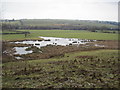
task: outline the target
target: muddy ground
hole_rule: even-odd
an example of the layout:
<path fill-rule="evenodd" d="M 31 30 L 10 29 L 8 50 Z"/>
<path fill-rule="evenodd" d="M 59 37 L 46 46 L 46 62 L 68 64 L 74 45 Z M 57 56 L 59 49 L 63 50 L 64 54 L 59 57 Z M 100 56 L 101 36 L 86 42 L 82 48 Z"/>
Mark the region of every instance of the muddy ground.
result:
<path fill-rule="evenodd" d="M 3 41 L 2 44 L 2 61 L 3 63 L 8 62 L 10 62 L 22 60 L 29 60 L 42 59 L 46 59 L 54 57 L 64 57 L 65 53 L 80 51 L 87 51 L 101 49 L 119 49 L 118 46 L 118 41 L 112 40 L 100 40 L 98 41 L 89 43 L 82 45 L 78 45 L 80 46 L 76 45 L 60 46 L 61 45 L 56 46 L 50 45 L 40 48 L 40 49 L 36 47 L 31 44 L 32 45 L 25 44 L 21 44 L 9 43 L 12 41 Z M 15 53 L 15 49 L 14 51 L 13 47 L 26 47 L 24 46 L 28 46 L 30 47 L 26 50 L 32 50 L 33 52 L 33 53 L 21 55 L 17 54 L 13 54 Z M 98 45 L 102 45 L 105 47 L 99 47 L 94 45 L 96 44 Z M 21 59 L 19 59 L 19 60 L 14 57 L 21 57 Z"/>

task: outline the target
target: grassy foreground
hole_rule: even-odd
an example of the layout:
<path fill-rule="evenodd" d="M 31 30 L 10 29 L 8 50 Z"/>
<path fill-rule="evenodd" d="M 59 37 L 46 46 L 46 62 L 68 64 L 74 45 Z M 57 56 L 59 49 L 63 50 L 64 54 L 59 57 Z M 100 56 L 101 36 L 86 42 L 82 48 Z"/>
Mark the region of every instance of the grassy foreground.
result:
<path fill-rule="evenodd" d="M 35 38 L 35 39 L 39 37 L 40 36 L 52 37 L 56 37 L 71 38 L 76 38 L 85 39 L 89 39 L 104 40 L 118 40 L 118 34 L 107 33 L 93 32 L 86 31 L 74 30 L 19 30 L 22 31 L 29 31 L 31 34 L 26 37 L 25 36 L 24 34 L 7 35 L 3 35 L 2 38 L 4 40 L 9 40 L 24 39 L 31 39 Z"/>
<path fill-rule="evenodd" d="M 118 88 L 119 81 L 118 80 L 118 76 L 119 72 L 118 67 L 119 63 L 118 62 L 118 50 L 98 50 L 94 51 L 87 51 L 81 52 L 67 53 L 64 57 L 60 58 L 43 59 L 37 60 L 25 61 L 13 62 L 5 63 L 1 66 L 3 66 L 3 88 L 7 87 L 12 88 L 10 87 L 23 88 L 60 88 L 64 87 L 65 88 L 72 88 L 76 87 L 81 88 L 99 88 L 103 87 L 103 88 L 107 87 L 114 88 Z"/>

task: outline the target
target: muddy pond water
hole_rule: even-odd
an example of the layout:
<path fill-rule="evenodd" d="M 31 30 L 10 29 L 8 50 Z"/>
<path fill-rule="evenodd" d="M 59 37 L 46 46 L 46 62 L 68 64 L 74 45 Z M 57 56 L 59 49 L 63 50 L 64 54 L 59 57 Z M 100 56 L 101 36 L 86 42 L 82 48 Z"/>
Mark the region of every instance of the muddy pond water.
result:
<path fill-rule="evenodd" d="M 14 43 L 21 44 L 32 44 L 37 47 L 39 48 L 49 45 L 63 45 L 61 46 L 72 45 L 77 44 L 77 45 L 81 44 L 85 44 L 90 42 L 93 41 L 97 41 L 95 40 L 90 40 L 84 39 L 86 40 L 81 39 L 71 38 L 64 38 L 50 37 L 39 37 L 45 39 L 41 41 L 38 40 L 34 41 L 24 41 L 18 42 L 18 41 Z"/>
<path fill-rule="evenodd" d="M 28 51 L 25 50 L 29 47 L 15 47 L 13 48 L 17 51 L 13 54 L 19 54 L 19 55 L 31 53 L 34 52 L 32 50 Z"/>
<path fill-rule="evenodd" d="M 40 36 L 39 38 L 43 38 L 45 40 L 39 41 L 41 40 L 36 40 L 22 41 L 17 41 L 13 43 L 20 44 L 32 44 L 34 46 L 39 48 L 44 47 L 48 45 L 57 45 L 55 46 L 59 45 L 63 46 L 72 45 L 77 45 L 84 44 L 92 42 L 95 42 L 97 40 L 90 40 L 84 39 L 70 38 L 65 38 L 51 37 L 44 37 Z M 13 48 L 17 51 L 13 54 L 21 54 L 19 55 L 31 53 L 34 51 L 30 50 L 31 51 L 27 50 L 27 51 L 25 50 L 29 47 L 15 47 Z"/>

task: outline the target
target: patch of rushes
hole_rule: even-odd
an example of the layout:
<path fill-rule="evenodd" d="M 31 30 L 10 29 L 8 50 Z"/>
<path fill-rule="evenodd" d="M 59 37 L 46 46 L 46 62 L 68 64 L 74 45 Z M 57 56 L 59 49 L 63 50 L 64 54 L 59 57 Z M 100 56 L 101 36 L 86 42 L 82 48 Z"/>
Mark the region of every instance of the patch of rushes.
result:
<path fill-rule="evenodd" d="M 118 88 L 119 83 L 118 78 L 118 74 L 120 73 L 118 69 L 118 51 L 116 50 L 99 50 L 95 51 L 89 51 L 72 53 L 66 54 L 65 57 L 61 58 L 55 58 L 43 60 L 42 59 L 38 60 L 30 61 L 12 62 L 3 64 L 3 88 L 8 88 L 6 87 L 13 88 L 11 87 L 18 88 L 76 88 Z M 87 56 L 86 58 L 84 57 L 83 59 L 83 56 Z M 79 55 L 79 59 L 78 57 Z"/>

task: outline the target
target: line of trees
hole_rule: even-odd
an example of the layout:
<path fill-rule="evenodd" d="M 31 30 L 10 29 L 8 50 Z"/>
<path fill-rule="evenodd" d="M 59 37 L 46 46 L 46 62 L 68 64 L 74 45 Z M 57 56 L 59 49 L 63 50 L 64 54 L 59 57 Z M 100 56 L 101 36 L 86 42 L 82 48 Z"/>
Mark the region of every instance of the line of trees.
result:
<path fill-rule="evenodd" d="M 115 28 L 114 29 L 103 26 L 102 27 L 88 26 L 80 26 L 70 25 L 66 25 L 62 26 L 64 25 L 54 26 L 56 25 L 48 26 L 34 26 L 28 25 L 30 26 L 26 25 L 22 25 L 14 24 L 9 24 L 3 23 L 2 26 L 2 30 L 11 30 L 24 29 L 32 29 L 41 30 L 39 29 L 44 30 L 42 29 L 46 30 L 50 29 L 49 30 L 53 29 L 57 29 L 70 30 L 89 30 L 94 32 L 96 30 L 117 30 L 119 29 Z"/>
<path fill-rule="evenodd" d="M 20 26 L 17 24 L 11 24 L 3 23 L 2 26 L 2 30 L 13 30 L 11 31 L 18 29 L 19 29 Z"/>
<path fill-rule="evenodd" d="M 97 30 L 118 30 L 118 28 L 112 28 L 105 26 L 95 26 L 85 25 L 77 24 L 79 25 L 75 24 L 68 23 L 66 24 L 59 24 L 55 23 L 57 24 L 46 25 L 42 25 L 38 26 L 40 25 L 36 25 L 32 24 L 34 25 L 30 24 L 32 25 L 28 24 L 25 24 L 25 22 L 21 20 L 16 20 L 12 19 L 14 20 L 6 20 L 2 21 L 2 30 L 10 30 L 11 31 L 21 29 L 29 29 L 33 30 L 31 29 L 40 30 L 49 30 L 54 29 L 58 29 L 62 30 L 60 29 L 65 30 L 88 30 L 94 32 Z"/>

